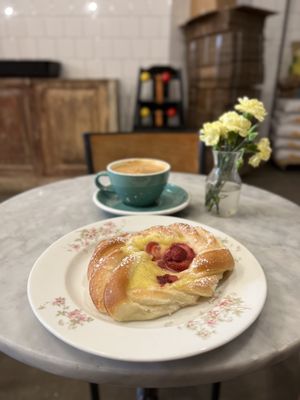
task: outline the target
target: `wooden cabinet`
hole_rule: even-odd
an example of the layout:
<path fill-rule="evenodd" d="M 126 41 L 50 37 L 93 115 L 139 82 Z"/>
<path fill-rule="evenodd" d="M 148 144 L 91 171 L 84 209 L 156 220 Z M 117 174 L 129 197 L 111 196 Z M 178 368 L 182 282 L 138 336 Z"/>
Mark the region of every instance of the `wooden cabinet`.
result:
<path fill-rule="evenodd" d="M 203 123 L 215 120 L 223 113 L 233 107 L 239 96 L 259 97 L 260 93 L 259 88 L 263 80 L 263 29 L 266 17 L 272 13 L 268 11 L 258 8 L 243 6 L 228 8 L 201 15 L 191 20 L 184 25 L 187 51 L 188 101 L 188 112 L 187 121 L 189 128 L 200 128 Z"/>
<path fill-rule="evenodd" d="M 72 176 L 86 173 L 86 166 L 84 156 L 82 133 L 90 131 L 97 132 L 113 132 L 118 130 L 117 87 L 117 82 L 112 80 L 36 80 L 22 79 L 16 80 L 6 79 L 0 81 L 0 192 L 4 193 L 17 192 L 47 181 L 67 176 Z"/>
<path fill-rule="evenodd" d="M 115 82 L 87 81 L 64 81 L 56 80 L 48 82 L 38 82 L 34 84 L 34 92 L 37 115 L 37 127 L 41 151 L 40 158 L 43 165 L 43 173 L 48 176 L 81 174 L 86 172 L 86 168 L 83 153 L 84 155 L 82 133 L 87 131 L 100 132 L 111 132 L 117 130 L 116 89 Z"/>
<path fill-rule="evenodd" d="M 28 172 L 34 171 L 33 138 L 31 134 L 30 96 L 30 81 L 24 81 L 13 80 L 9 82 L 1 82 L 0 99 L 0 174 L 13 174 L 19 171 Z"/>

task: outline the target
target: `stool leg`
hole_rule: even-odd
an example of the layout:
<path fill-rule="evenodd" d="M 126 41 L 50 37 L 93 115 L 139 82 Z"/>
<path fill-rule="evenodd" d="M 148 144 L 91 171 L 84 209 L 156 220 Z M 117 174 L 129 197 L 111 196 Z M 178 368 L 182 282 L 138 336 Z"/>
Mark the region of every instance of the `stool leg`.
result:
<path fill-rule="evenodd" d="M 157 389 L 153 388 L 137 388 L 136 395 L 136 400 L 158 400 L 158 393 Z"/>
<path fill-rule="evenodd" d="M 221 385 L 221 383 L 219 382 L 215 382 L 217 383 L 213 383 L 212 388 L 212 395 L 211 400 L 219 400 Z"/>
<path fill-rule="evenodd" d="M 100 400 L 100 397 L 98 384 L 93 383 L 89 383 L 90 389 L 90 396 L 91 400 Z"/>

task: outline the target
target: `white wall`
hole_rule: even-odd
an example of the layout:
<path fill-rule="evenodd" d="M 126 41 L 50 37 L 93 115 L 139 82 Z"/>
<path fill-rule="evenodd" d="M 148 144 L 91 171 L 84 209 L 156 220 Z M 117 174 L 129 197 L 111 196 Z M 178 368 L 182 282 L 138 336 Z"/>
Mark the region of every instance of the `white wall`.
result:
<path fill-rule="evenodd" d="M 155 64 L 171 64 L 185 69 L 185 49 L 183 35 L 178 27 L 184 23 L 188 17 L 190 0 L 94 0 L 98 7 L 95 12 L 89 11 L 87 7 L 92 0 L 0 0 L 0 59 L 51 59 L 63 62 L 63 76 L 71 78 L 119 78 L 121 86 L 120 100 L 121 110 L 121 129 L 131 130 L 132 126 L 136 91 L 137 74 L 139 67 L 146 67 Z M 275 11 L 276 15 L 267 18 L 265 29 L 265 51 L 264 56 L 265 78 L 262 90 L 264 103 L 269 110 L 273 100 L 278 63 L 278 55 L 282 29 L 283 16 L 286 0 L 239 0 L 239 4 L 246 4 Z M 281 77 L 286 75 L 291 58 L 290 41 L 300 39 L 300 0 L 292 0 L 287 39 L 285 46 Z M 9 13 L 7 7 L 12 7 L 14 12 L 11 16 L 5 15 L 5 10 Z M 264 125 L 264 134 L 268 134 L 269 120 Z"/>
<path fill-rule="evenodd" d="M 88 10 L 88 5 L 92 1 L 82 0 L 0 0 L 0 59 L 49 59 L 61 61 L 63 65 L 63 76 L 70 78 L 119 78 L 121 85 L 121 128 L 131 130 L 133 119 L 133 109 L 135 103 L 137 75 L 139 67 L 146 67 L 155 64 L 169 64 L 170 52 L 170 44 L 172 4 L 172 0 L 94 0 L 98 7 L 96 11 L 92 12 Z M 6 16 L 12 11 L 7 7 L 13 7 L 13 15 Z"/>

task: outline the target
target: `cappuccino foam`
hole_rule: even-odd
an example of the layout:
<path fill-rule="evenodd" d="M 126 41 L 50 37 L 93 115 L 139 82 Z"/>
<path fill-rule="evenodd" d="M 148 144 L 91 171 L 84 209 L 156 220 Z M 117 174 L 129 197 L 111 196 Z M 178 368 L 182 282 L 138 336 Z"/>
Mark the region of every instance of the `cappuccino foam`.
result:
<path fill-rule="evenodd" d="M 132 160 L 124 161 L 113 166 L 111 168 L 113 171 L 121 173 L 134 174 L 149 174 L 158 173 L 163 171 L 166 169 L 166 165 L 158 161 L 152 160 L 147 160 L 135 159 L 137 160 Z"/>

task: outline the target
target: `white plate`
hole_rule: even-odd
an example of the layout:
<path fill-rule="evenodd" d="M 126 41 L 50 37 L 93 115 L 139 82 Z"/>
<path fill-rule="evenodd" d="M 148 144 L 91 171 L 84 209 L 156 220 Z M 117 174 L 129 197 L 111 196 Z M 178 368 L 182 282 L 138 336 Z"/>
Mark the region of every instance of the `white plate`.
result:
<path fill-rule="evenodd" d="M 34 314 L 45 327 L 61 340 L 83 351 L 113 359 L 131 361 L 160 361 L 177 359 L 203 353 L 225 344 L 246 330 L 253 322 L 262 310 L 266 296 L 266 280 L 262 269 L 255 257 L 241 244 L 224 233 L 196 222 L 167 216 L 129 216 L 100 221 L 73 231 L 52 244 L 39 258 L 33 266 L 28 282 L 28 298 Z M 120 232 L 141 230 L 153 225 L 167 225 L 176 222 L 184 222 L 194 225 L 201 225 L 221 239 L 231 251 L 236 261 L 236 267 L 228 279 L 221 284 L 214 298 L 206 300 L 195 306 L 184 308 L 172 315 L 149 321 L 122 323 L 115 322 L 109 317 L 98 313 L 88 295 L 86 272 L 88 263 L 95 246 L 99 240 Z"/>

